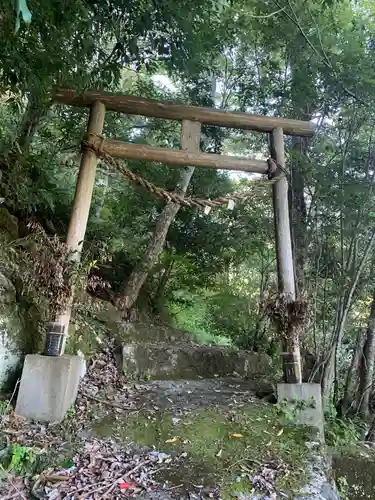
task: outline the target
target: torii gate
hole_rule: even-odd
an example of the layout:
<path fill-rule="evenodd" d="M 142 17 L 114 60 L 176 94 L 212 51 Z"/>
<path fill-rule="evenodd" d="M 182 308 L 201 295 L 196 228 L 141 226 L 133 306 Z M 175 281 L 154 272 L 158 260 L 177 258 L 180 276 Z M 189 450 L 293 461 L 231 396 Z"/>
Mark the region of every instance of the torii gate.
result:
<path fill-rule="evenodd" d="M 85 235 L 94 185 L 97 160 L 100 154 L 116 158 L 129 158 L 166 163 L 175 166 L 192 166 L 268 174 L 272 181 L 279 297 L 277 312 L 279 316 L 278 331 L 282 345 L 284 381 L 280 394 L 293 395 L 302 391 L 301 365 L 298 328 L 294 321 L 298 315 L 288 205 L 288 181 L 285 174 L 284 135 L 311 137 L 314 132 L 314 125 L 309 122 L 223 111 L 137 97 L 93 91 L 80 93 L 69 89 L 55 89 L 52 96 L 53 102 L 91 108 L 86 134 L 66 243 L 74 258 L 79 259 Z M 71 312 L 71 303 L 56 317 L 47 334 L 44 355 L 28 355 L 25 359 L 16 408 L 16 414 L 36 420 L 61 421 L 76 398 L 80 378 L 84 371 L 84 361 L 78 356 L 63 356 Z M 105 110 L 181 121 L 181 149 L 159 148 L 104 139 L 102 136 Z M 201 124 L 265 132 L 270 135 L 271 157 L 274 161 L 259 160 L 206 153 L 202 153 L 199 148 Z M 321 409 L 320 395 L 315 399 Z"/>
<path fill-rule="evenodd" d="M 311 137 L 314 132 L 314 126 L 311 122 L 289 119 L 255 115 L 242 112 L 231 112 L 123 95 L 118 95 L 96 91 L 88 91 L 81 94 L 71 89 L 55 89 L 52 96 L 53 102 L 74 106 L 89 107 L 90 112 L 85 143 L 90 146 L 83 151 L 67 238 L 67 245 L 79 259 L 85 235 L 94 185 L 98 149 L 111 157 L 155 161 L 177 166 L 191 166 L 242 171 L 263 174 L 270 174 L 268 162 L 249 158 L 203 153 L 199 149 L 200 129 L 202 124 L 270 133 L 271 157 L 277 166 L 272 174 L 278 178 L 272 183 L 279 296 L 286 304 L 293 304 L 296 300 L 295 280 L 292 249 L 288 202 L 288 182 L 285 174 L 284 135 Z M 119 141 L 103 139 L 102 135 L 106 110 L 150 117 L 181 121 L 181 150 L 125 143 Z M 286 383 L 301 383 L 301 367 L 298 332 L 291 324 L 287 335 L 280 322 L 279 332 L 282 343 L 284 377 Z M 67 305 L 66 310 L 57 317 L 47 337 L 45 354 L 58 356 L 63 354 L 71 313 L 71 305 Z"/>
<path fill-rule="evenodd" d="M 272 182 L 279 298 L 277 314 L 279 312 L 278 331 L 283 348 L 282 358 L 285 384 L 280 389 L 280 395 L 293 396 L 300 393 L 302 397 L 301 366 L 298 327 L 293 321 L 298 314 L 288 204 L 288 182 L 285 174 L 284 135 L 311 137 L 314 132 L 314 125 L 309 122 L 290 119 L 253 115 L 241 112 L 228 112 L 161 101 L 94 91 L 80 93 L 69 89 L 55 89 L 52 96 L 53 102 L 90 108 L 90 113 L 72 210 L 67 237 L 67 246 L 73 253 L 74 258 L 79 259 L 85 235 L 95 180 L 97 160 L 100 154 L 116 158 L 128 158 L 161 162 L 176 166 L 192 166 L 243 171 L 265 174 L 273 178 Z M 36 420 L 61 421 L 76 398 L 80 378 L 84 370 L 84 361 L 77 356 L 63 356 L 71 313 L 71 302 L 53 321 L 47 334 L 44 355 L 26 355 L 16 406 L 16 414 Z M 104 139 L 102 135 L 106 110 L 181 121 L 181 150 L 145 146 Z M 201 124 L 270 133 L 271 157 L 273 162 L 199 152 L 199 144 Z M 316 400 L 321 410 L 320 386 Z M 323 421 L 321 411 L 318 416 Z"/>

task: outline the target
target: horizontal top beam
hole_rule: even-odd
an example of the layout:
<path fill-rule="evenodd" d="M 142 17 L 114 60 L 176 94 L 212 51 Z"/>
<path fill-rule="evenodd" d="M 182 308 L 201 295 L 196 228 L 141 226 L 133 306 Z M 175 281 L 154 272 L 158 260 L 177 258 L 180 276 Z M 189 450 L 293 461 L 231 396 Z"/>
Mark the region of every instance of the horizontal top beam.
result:
<path fill-rule="evenodd" d="M 232 128 L 265 132 L 270 132 L 277 127 L 281 127 L 285 135 L 304 136 L 308 137 L 313 135 L 315 127 L 313 123 L 306 121 L 257 115 L 240 112 L 221 111 L 217 109 L 178 104 L 168 101 L 162 101 L 137 97 L 128 95 L 119 95 L 98 91 L 87 91 L 83 93 L 79 93 L 74 90 L 57 88 L 53 90 L 52 98 L 53 102 L 82 107 L 89 107 L 98 100 L 105 104 L 107 110 L 165 119 L 198 121 L 203 124 Z"/>

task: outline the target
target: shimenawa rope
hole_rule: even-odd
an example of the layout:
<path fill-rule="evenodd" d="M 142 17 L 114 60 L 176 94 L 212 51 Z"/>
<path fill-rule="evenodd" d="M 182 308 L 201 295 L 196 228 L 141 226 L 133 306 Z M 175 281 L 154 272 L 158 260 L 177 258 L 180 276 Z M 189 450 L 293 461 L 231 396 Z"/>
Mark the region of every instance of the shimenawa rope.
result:
<path fill-rule="evenodd" d="M 168 203 L 173 202 L 185 207 L 196 207 L 204 210 L 207 215 L 213 207 L 225 206 L 229 209 L 234 209 L 234 202 L 246 203 L 253 195 L 253 193 L 243 194 L 233 194 L 228 197 L 221 197 L 213 200 L 196 197 L 185 197 L 177 193 L 168 191 L 155 185 L 142 177 L 133 172 L 112 157 L 103 150 L 104 138 L 97 134 L 87 133 L 81 144 L 82 150 L 91 150 L 99 157 L 103 159 L 105 163 L 121 173 L 133 182 L 147 190 L 151 193 L 163 199 Z M 268 186 L 277 182 L 278 178 L 275 174 L 279 167 L 284 172 L 286 171 L 271 158 L 267 159 L 268 166 L 267 179 L 258 179 L 252 182 L 258 185 Z M 90 139 L 91 136 L 97 137 L 102 140 L 98 148 Z"/>

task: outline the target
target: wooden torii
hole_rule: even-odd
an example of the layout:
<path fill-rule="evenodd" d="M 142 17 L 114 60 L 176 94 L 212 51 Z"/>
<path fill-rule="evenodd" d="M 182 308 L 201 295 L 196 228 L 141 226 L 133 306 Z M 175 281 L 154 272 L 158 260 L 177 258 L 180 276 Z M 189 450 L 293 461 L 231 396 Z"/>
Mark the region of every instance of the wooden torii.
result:
<path fill-rule="evenodd" d="M 70 89 L 54 89 L 52 97 L 53 102 L 67 105 L 91 108 L 85 140 L 93 146 L 83 150 L 66 244 L 79 260 L 85 235 L 95 180 L 98 150 L 112 157 L 161 162 L 175 166 L 191 166 L 242 171 L 263 174 L 269 173 L 269 162 L 254 159 L 228 156 L 201 152 L 199 148 L 201 124 L 270 133 L 271 155 L 277 166 L 277 181 L 272 184 L 274 213 L 279 296 L 288 304 L 293 304 L 296 300 L 295 280 L 288 203 L 288 183 L 285 172 L 284 134 L 296 136 L 311 137 L 314 132 L 314 126 L 311 122 L 289 119 L 255 115 L 242 112 L 229 112 L 125 95 L 118 95 L 96 91 L 88 91 L 80 93 Z M 102 138 L 105 110 L 178 121 L 182 122 L 181 131 L 181 150 L 133 144 Z M 282 343 L 284 378 L 286 382 L 301 383 L 301 366 L 298 331 L 285 336 L 285 331 L 279 331 Z M 56 355 L 63 354 L 71 313 L 71 303 L 56 318 L 47 337 L 45 354 Z M 47 343 L 54 343 L 54 348 L 48 347 Z"/>

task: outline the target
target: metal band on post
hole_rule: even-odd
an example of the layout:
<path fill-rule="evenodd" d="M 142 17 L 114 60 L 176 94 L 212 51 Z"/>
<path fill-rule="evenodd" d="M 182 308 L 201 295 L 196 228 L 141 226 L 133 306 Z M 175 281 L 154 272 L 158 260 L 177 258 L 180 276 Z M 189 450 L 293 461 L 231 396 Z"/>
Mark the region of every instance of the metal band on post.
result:
<path fill-rule="evenodd" d="M 55 322 L 49 323 L 49 328 L 46 335 L 45 344 L 43 354 L 46 356 L 60 356 L 63 344 L 64 336 L 64 330 L 63 326 Z"/>

